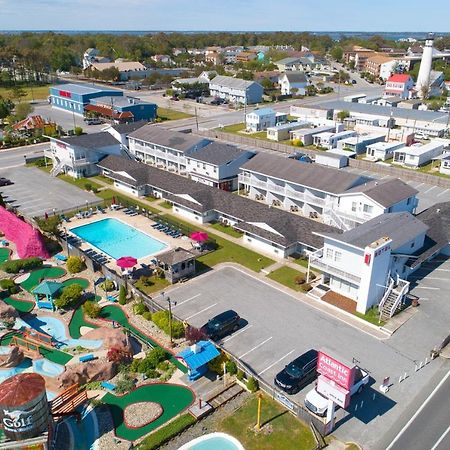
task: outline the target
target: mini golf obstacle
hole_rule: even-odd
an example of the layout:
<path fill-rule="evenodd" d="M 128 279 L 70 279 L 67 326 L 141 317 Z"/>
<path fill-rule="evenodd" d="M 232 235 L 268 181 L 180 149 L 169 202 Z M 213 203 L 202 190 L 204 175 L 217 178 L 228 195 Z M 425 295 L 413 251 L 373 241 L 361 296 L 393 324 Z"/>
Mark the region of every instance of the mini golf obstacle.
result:
<path fill-rule="evenodd" d="M 44 333 L 41 333 L 37 331 L 26 330 L 19 334 L 14 334 L 9 345 L 19 347 L 23 351 L 25 355 L 31 358 L 40 357 L 41 355 L 41 347 L 45 347 L 49 349 L 53 349 L 54 345 L 52 339 L 52 337 Z"/>
<path fill-rule="evenodd" d="M 50 403 L 51 409 L 51 413 L 54 419 L 58 420 L 57 419 L 68 416 L 75 415 L 78 421 L 81 417 L 81 413 L 77 409 L 88 400 L 87 393 L 85 388 L 80 388 L 78 384 L 74 384 L 65 390 L 59 395 Z"/>

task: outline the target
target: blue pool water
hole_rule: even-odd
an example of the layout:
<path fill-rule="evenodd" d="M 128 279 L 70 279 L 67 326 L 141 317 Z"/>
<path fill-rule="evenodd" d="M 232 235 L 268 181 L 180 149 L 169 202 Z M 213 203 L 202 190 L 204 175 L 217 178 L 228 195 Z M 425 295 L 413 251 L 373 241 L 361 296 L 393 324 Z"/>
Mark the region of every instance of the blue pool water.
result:
<path fill-rule="evenodd" d="M 54 363 L 44 358 L 41 359 L 33 360 L 33 371 L 44 376 L 55 377 L 63 373 L 65 369 L 62 365 Z"/>
<path fill-rule="evenodd" d="M 123 256 L 132 256 L 138 259 L 154 254 L 166 248 L 167 245 L 132 227 L 116 219 L 111 218 L 107 218 L 78 227 L 69 230 L 79 237 L 113 258 L 117 259 Z"/>
<path fill-rule="evenodd" d="M 0 383 L 9 378 L 15 375 L 24 371 L 32 366 L 32 363 L 30 359 L 26 358 L 24 358 L 20 364 L 19 364 L 15 367 L 10 368 L 0 369 Z"/>
<path fill-rule="evenodd" d="M 66 335 L 66 329 L 62 321 L 56 318 L 44 316 L 46 317 L 30 317 L 25 320 L 18 318 L 14 327 L 17 329 L 24 326 L 28 328 L 30 327 L 40 332 L 42 332 L 52 336 L 56 342 L 62 345 L 60 346 L 74 347 L 81 346 L 88 349 L 96 349 L 100 348 L 103 342 L 102 340 L 76 339 L 72 339 Z"/>
<path fill-rule="evenodd" d="M 179 450 L 244 450 L 244 448 L 237 439 L 225 433 L 213 433 L 197 438 L 183 445 Z"/>

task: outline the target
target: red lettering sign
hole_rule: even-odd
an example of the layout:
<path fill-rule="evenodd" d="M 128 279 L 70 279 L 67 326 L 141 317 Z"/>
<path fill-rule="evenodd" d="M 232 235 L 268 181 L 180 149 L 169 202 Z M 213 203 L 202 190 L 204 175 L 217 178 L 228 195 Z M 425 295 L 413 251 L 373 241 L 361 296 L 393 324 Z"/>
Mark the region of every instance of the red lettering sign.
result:
<path fill-rule="evenodd" d="M 317 371 L 326 377 L 345 389 L 350 390 L 350 387 L 353 385 L 355 372 L 353 368 L 348 367 L 335 359 L 322 352 L 319 352 L 317 366 Z"/>
<path fill-rule="evenodd" d="M 61 90 L 60 89 L 59 94 L 62 97 L 71 98 L 71 93 L 67 91 L 63 91 Z"/>

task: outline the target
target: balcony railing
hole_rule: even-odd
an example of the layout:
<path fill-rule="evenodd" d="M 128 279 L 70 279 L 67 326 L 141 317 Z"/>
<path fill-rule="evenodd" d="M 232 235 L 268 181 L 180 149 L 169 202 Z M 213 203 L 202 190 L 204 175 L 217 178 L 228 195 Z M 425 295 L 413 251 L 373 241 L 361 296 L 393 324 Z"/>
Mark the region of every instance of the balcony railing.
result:
<path fill-rule="evenodd" d="M 323 249 L 320 250 L 310 255 L 310 265 L 317 268 L 323 272 L 343 279 L 349 281 L 353 283 L 359 284 L 361 280 L 360 277 L 343 270 L 333 265 L 333 261 L 328 260 L 323 257 Z"/>

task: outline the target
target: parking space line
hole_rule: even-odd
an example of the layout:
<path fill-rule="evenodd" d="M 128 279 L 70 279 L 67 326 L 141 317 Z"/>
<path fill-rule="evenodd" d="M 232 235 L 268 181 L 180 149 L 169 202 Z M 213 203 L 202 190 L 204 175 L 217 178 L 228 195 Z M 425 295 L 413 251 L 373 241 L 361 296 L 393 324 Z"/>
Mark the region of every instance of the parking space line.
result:
<path fill-rule="evenodd" d="M 414 187 L 417 189 L 425 184 L 426 183 L 421 182 L 423 183 L 420 183 L 416 186 Z M 411 183 L 409 184 L 413 185 L 416 183 Z"/>
<path fill-rule="evenodd" d="M 437 193 L 437 197 L 438 197 L 448 192 L 449 190 L 450 189 L 445 189 L 445 190 L 438 194 Z"/>
<path fill-rule="evenodd" d="M 231 336 L 228 337 L 221 342 L 225 343 L 229 341 L 235 337 L 251 328 L 254 325 L 249 325 L 247 326 L 235 333 Z"/>
<path fill-rule="evenodd" d="M 281 361 L 288 356 L 294 352 L 295 351 L 294 349 L 270 365 L 263 370 L 259 372 L 259 375 L 261 375 Z"/>
<path fill-rule="evenodd" d="M 176 305 L 174 305 L 174 308 L 178 307 L 194 299 L 199 297 L 200 295 L 201 297 L 201 293 L 198 294 L 183 301 L 178 303 L 178 301 Z"/>
<path fill-rule="evenodd" d="M 430 192 L 438 186 L 431 186 L 431 187 L 422 193 L 426 194 Z"/>
<path fill-rule="evenodd" d="M 441 289 L 436 287 L 419 286 L 418 286 L 415 286 L 413 289 L 413 290 L 418 289 L 437 290 Z"/>
<path fill-rule="evenodd" d="M 239 355 L 239 359 L 241 359 L 246 356 L 250 353 L 257 349 L 272 339 L 272 337 L 270 337 L 268 338 L 256 346 L 251 349 L 240 356 Z"/>
<path fill-rule="evenodd" d="M 197 312 L 190 316 L 186 317 L 186 321 L 191 319 L 192 318 L 208 310 L 217 305 L 217 303 L 213 303 L 215 304 L 210 305 L 207 307 Z"/>

